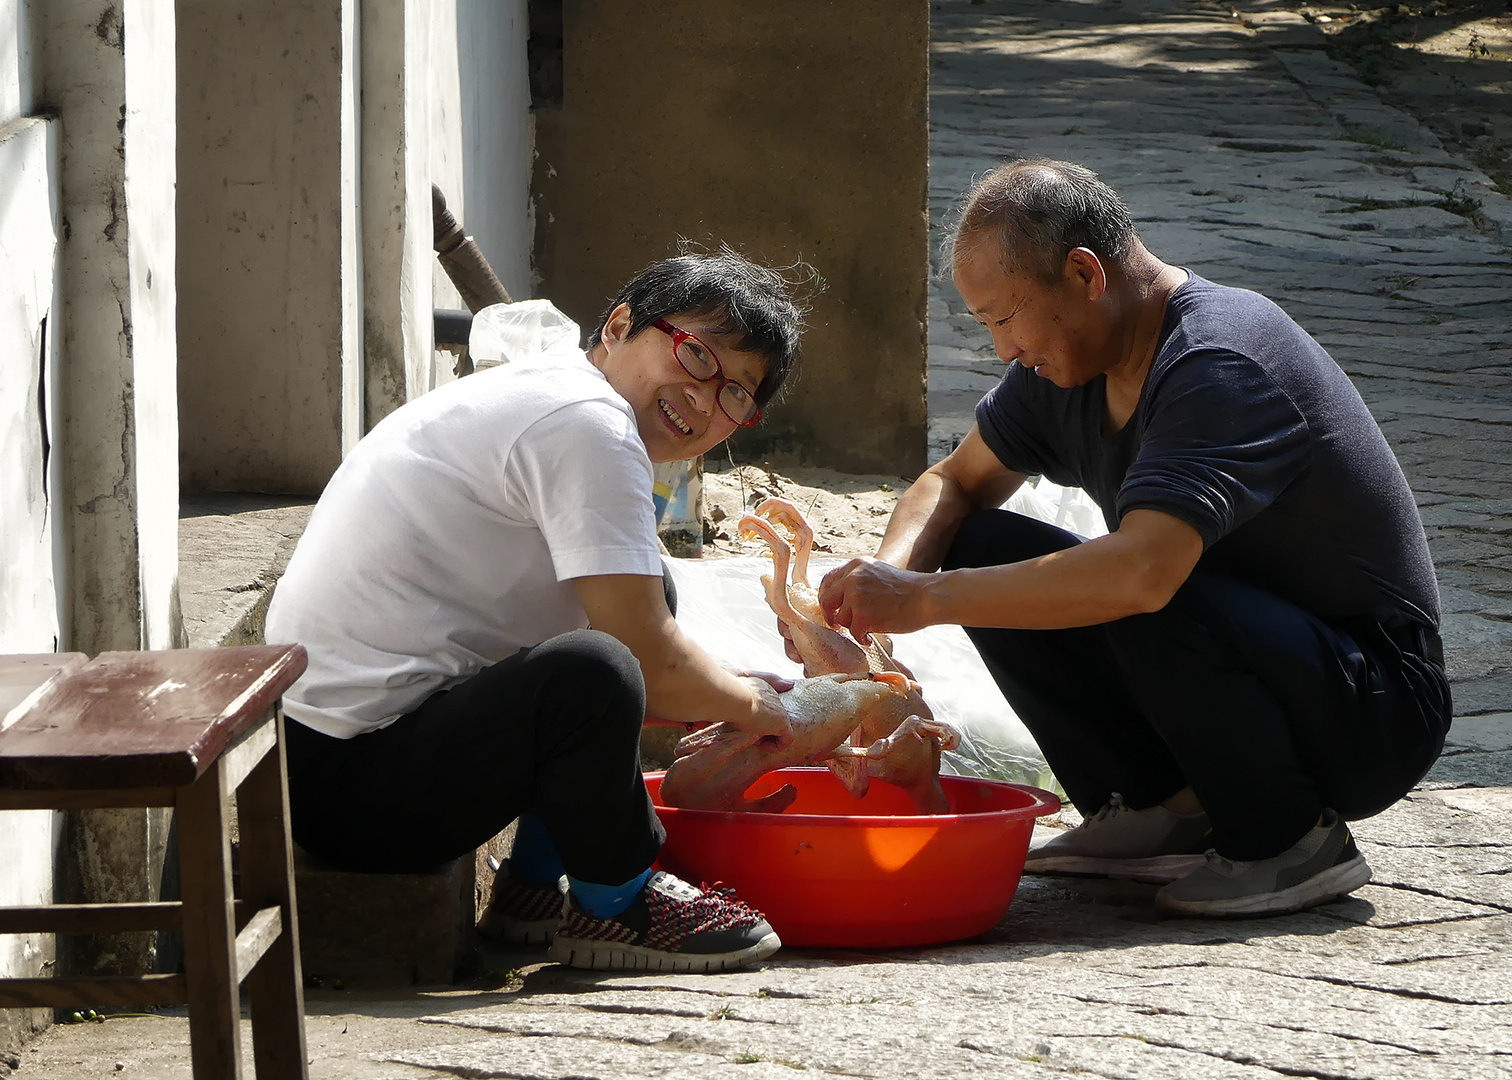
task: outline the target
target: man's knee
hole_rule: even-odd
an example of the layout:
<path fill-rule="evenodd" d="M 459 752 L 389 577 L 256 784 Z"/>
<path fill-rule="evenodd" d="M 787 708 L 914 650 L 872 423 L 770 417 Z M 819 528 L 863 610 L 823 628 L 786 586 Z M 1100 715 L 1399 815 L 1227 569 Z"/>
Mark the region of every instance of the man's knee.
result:
<path fill-rule="evenodd" d="M 1009 564 L 1075 546 L 1080 541 L 1075 535 L 1053 525 L 1009 511 L 999 510 L 986 510 L 972 513 L 961 524 L 942 563 L 942 569 L 948 570 Z"/>

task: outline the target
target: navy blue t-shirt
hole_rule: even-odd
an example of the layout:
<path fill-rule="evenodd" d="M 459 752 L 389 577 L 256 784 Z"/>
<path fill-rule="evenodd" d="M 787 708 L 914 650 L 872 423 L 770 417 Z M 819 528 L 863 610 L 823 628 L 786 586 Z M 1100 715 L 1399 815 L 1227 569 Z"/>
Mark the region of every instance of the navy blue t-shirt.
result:
<path fill-rule="evenodd" d="M 1195 527 L 1205 545 L 1199 568 L 1226 574 L 1283 596 L 1327 621 L 1367 616 L 1391 626 L 1407 620 L 1438 628 L 1440 609 L 1437 583 L 1416 505 L 1400 467 L 1356 389 L 1326 351 L 1272 302 L 1251 291 L 1224 287 L 1193 275 L 1171 296 L 1156 353 L 1133 415 L 1117 433 L 1105 433 L 1105 377 L 1065 390 L 1016 363 L 977 406 L 977 424 L 986 443 L 1007 468 L 1085 489 L 1098 504 L 1111 531 L 1128 511 L 1145 507 L 1169 514 Z"/>

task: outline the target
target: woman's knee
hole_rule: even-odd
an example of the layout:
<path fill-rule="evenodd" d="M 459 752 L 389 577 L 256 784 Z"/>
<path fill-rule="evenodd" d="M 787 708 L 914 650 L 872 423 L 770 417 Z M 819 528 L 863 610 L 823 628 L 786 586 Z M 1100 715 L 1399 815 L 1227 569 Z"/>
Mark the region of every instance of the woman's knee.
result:
<path fill-rule="evenodd" d="M 1009 564 L 1072 547 L 1081 542 L 1074 534 L 1050 524 L 1009 511 L 995 509 L 974 512 L 962 522 L 941 565 L 947 570 Z"/>
<path fill-rule="evenodd" d="M 536 665 L 545 665 L 568 686 L 580 689 L 595 699 L 623 700 L 624 706 L 639 717 L 644 715 L 645 701 L 644 680 L 639 662 L 629 648 L 610 634 L 590 629 L 569 632 L 548 640 L 532 650 L 530 661 Z"/>

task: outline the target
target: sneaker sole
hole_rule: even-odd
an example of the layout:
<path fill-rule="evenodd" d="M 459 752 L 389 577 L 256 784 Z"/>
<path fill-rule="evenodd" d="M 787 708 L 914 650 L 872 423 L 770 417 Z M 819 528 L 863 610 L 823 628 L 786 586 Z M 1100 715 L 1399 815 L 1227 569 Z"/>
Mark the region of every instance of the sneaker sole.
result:
<path fill-rule="evenodd" d="M 1205 865 L 1205 856 L 1201 854 L 1160 856 L 1137 859 L 1116 859 L 1067 855 L 1025 859 L 1024 872 L 1034 874 L 1055 874 L 1102 877 L 1151 883 L 1170 883 Z"/>
<path fill-rule="evenodd" d="M 762 960 L 776 952 L 781 944 L 778 934 L 771 932 L 754 944 L 738 951 L 718 954 L 697 954 L 679 953 L 611 942 L 557 937 L 552 944 L 548 957 L 558 963 L 574 968 L 594 970 L 640 970 L 685 973 L 710 973 L 734 969 Z"/>
<path fill-rule="evenodd" d="M 1209 900 L 1184 900 L 1157 892 L 1155 903 L 1157 910 L 1174 914 L 1214 917 L 1239 917 L 1289 914 L 1333 900 L 1362 886 L 1371 880 L 1372 872 L 1362 854 L 1284 890 L 1239 897 Z"/>
<path fill-rule="evenodd" d="M 526 921 L 503 915 L 490 909 L 486 909 L 476 928 L 479 935 L 491 941 L 515 945 L 549 945 L 554 937 L 556 929 L 560 922 L 560 917 L 543 920 Z"/>

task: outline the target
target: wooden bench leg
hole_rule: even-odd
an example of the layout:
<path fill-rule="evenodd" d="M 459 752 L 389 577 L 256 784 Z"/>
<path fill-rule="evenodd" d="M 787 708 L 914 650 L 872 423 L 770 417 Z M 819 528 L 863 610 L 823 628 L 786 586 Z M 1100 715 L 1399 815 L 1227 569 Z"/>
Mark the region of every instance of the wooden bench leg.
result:
<path fill-rule="evenodd" d="M 282 931 L 247 977 L 253 1032 L 254 1063 L 257 1076 L 302 1080 L 307 1076 L 303 997 L 292 862 L 282 715 L 273 718 L 278 730 L 277 743 L 250 772 L 237 793 L 242 896 L 245 905 L 252 910 L 275 906 L 281 909 Z"/>
<path fill-rule="evenodd" d="M 191 785 L 180 790 L 177 801 L 177 823 L 183 908 L 183 929 L 193 1072 L 194 1080 L 241 1080 L 240 1015 L 228 824 L 229 820 L 223 758 Z"/>

